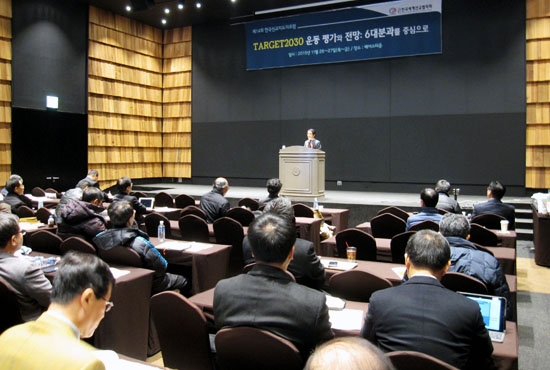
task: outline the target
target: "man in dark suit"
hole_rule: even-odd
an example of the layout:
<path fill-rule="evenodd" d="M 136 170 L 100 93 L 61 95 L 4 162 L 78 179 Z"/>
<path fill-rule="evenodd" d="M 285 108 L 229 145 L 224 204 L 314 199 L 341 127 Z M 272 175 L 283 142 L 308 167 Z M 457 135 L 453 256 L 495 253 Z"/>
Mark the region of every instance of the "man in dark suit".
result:
<path fill-rule="evenodd" d="M 142 222 L 143 217 L 147 212 L 147 208 L 142 204 L 139 201 L 135 196 L 130 195 L 133 185 L 131 179 L 127 177 L 123 177 L 118 180 L 117 185 L 118 194 L 113 197 L 113 202 L 121 201 L 125 201 L 131 204 L 136 213 L 135 218 L 138 223 Z"/>
<path fill-rule="evenodd" d="M 288 267 L 288 271 L 294 275 L 297 283 L 319 290 L 323 288 L 325 281 L 325 270 L 319 258 L 315 252 L 313 243 L 307 240 L 297 238 L 294 247 L 295 247 L 294 256 Z M 291 224 L 295 225 L 294 211 L 291 202 L 288 198 L 279 197 L 273 200 L 265 206 L 264 212 L 269 213 L 277 214 L 288 220 Z M 243 240 L 243 255 L 245 264 L 249 264 L 255 262 L 247 235 Z"/>
<path fill-rule="evenodd" d="M 420 194 L 421 212 L 415 214 L 411 216 L 407 219 L 407 223 L 406 228 L 407 231 L 414 225 L 424 221 L 429 220 L 439 223 L 442 216 L 438 211 L 436 207 L 439 197 L 438 193 L 434 189 L 428 188 L 424 188 Z"/>
<path fill-rule="evenodd" d="M 325 294 L 296 283 L 286 269 L 293 257 L 296 234 L 296 227 L 280 216 L 270 213 L 264 213 L 255 219 L 248 228 L 248 235 L 253 253 L 256 258 L 256 264 L 248 274 L 243 274 L 219 281 L 215 288 L 213 305 L 216 328 L 243 326 L 251 326 L 267 330 L 292 342 L 298 348 L 305 361 L 316 345 L 333 338 Z"/>
<path fill-rule="evenodd" d="M 488 214 L 488 213 L 500 215 L 506 218 L 509 222 L 508 228 L 511 230 L 515 230 L 515 207 L 512 205 L 503 203 L 501 200 L 505 194 L 506 190 L 505 186 L 498 181 L 491 181 L 487 189 L 487 193 L 488 201 L 480 204 L 474 205 L 471 217 L 474 217 L 481 214 Z"/>
<path fill-rule="evenodd" d="M 305 148 L 317 149 L 321 150 L 322 146 L 320 141 L 316 139 L 316 133 L 315 129 L 311 128 L 307 130 L 307 139 L 304 143 Z"/>
<path fill-rule="evenodd" d="M 493 347 L 477 303 L 459 294 L 445 288 L 439 281 L 449 268 L 451 253 L 449 245 L 443 236 L 431 230 L 423 230 L 418 232 L 409 239 L 405 253 L 405 261 L 409 280 L 400 286 L 375 292 L 371 297 L 368 311 L 362 331 L 362 335 L 386 352 L 402 350 L 411 350 L 428 354 L 461 369 L 491 369 Z"/>

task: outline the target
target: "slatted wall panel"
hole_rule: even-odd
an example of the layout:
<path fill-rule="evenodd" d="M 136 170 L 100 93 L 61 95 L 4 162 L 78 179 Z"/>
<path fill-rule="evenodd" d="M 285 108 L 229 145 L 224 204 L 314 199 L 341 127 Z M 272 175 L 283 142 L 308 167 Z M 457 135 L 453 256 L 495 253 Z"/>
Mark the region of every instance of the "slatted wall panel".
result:
<path fill-rule="evenodd" d="M 527 124 L 526 141 L 526 188 L 545 189 L 550 188 L 550 0 L 527 0 L 526 41 L 526 75 L 527 115 L 526 120 Z"/>
<path fill-rule="evenodd" d="M 0 2 L 0 179 L 2 187 L 5 180 L 7 180 L 11 172 L 11 82 L 12 78 L 11 67 L 12 55 L 11 51 L 12 47 L 11 45 L 12 35 L 11 30 L 12 4 L 12 0 L 4 0 Z"/>
<path fill-rule="evenodd" d="M 164 49 L 163 72 L 164 76 L 163 91 L 163 116 L 164 120 L 163 135 L 164 148 L 163 153 L 163 176 L 174 178 L 191 178 L 191 74 L 192 66 L 191 27 L 175 29 L 164 31 Z"/>
<path fill-rule="evenodd" d="M 162 178 L 162 149 L 163 145 L 162 128 L 162 67 L 162 30 L 151 27 L 94 7 L 90 7 L 89 37 L 88 96 L 88 159 L 89 167 L 99 170 L 103 186 L 107 187 L 123 175 L 133 178 Z"/>

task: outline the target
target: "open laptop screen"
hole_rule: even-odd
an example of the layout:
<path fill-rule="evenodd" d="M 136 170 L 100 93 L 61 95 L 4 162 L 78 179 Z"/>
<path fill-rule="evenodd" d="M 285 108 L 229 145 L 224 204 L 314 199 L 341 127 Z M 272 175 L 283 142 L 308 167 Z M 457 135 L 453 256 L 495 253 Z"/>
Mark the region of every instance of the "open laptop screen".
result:
<path fill-rule="evenodd" d="M 458 292 L 461 294 L 477 302 L 480 308 L 485 325 L 488 330 L 501 332 L 505 330 L 506 306 L 506 299 L 502 297 L 485 295 L 463 292 Z"/>
<path fill-rule="evenodd" d="M 146 209 L 150 210 L 153 208 L 154 202 L 154 198 L 139 198 L 139 202 L 144 206 L 147 208 Z"/>

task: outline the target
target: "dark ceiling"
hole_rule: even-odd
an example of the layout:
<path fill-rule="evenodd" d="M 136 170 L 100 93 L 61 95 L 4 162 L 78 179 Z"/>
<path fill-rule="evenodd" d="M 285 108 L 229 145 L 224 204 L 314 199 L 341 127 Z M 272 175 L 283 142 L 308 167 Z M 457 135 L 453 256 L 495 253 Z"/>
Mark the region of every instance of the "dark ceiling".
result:
<path fill-rule="evenodd" d="M 233 24 L 258 19 L 276 17 L 311 11 L 317 11 L 379 2 L 381 1 L 353 0 L 220 0 L 184 0 L 184 8 L 180 11 L 177 6 L 180 1 L 176 0 L 80 0 L 94 6 L 114 12 L 158 28 L 172 28 L 207 23 L 229 22 Z M 259 15 L 255 16 L 255 12 L 265 10 L 291 7 L 310 4 L 320 4 L 315 6 L 296 10 L 291 9 L 266 15 Z M 134 3 L 134 10 L 128 12 L 125 7 Z M 195 6 L 197 2 L 202 2 L 200 9 Z M 165 15 L 165 8 L 170 9 L 170 13 Z M 161 23 L 162 18 L 166 19 L 166 24 Z M 136 6 L 145 10 L 135 10 Z"/>

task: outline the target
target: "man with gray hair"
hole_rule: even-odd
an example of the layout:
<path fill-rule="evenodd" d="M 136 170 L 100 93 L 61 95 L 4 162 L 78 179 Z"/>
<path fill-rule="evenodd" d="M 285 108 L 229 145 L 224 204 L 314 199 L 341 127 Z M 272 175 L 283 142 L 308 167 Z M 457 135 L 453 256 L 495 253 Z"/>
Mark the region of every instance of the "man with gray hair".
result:
<path fill-rule="evenodd" d="M 507 298 L 507 317 L 512 318 L 512 309 L 510 291 L 505 276 L 497 259 L 488 252 L 481 250 L 473 243 L 469 241 L 470 224 L 466 216 L 448 213 L 443 216 L 440 222 L 440 233 L 446 238 L 450 245 L 451 249 L 451 264 L 449 271 L 462 273 L 476 278 L 486 284 L 489 294 Z"/>
<path fill-rule="evenodd" d="M 435 189 L 439 196 L 438 202 L 436 208 L 444 210 L 448 212 L 460 214 L 462 212 L 461 208 L 457 201 L 449 196 L 449 193 L 451 189 L 451 185 L 448 180 L 443 179 L 439 179 L 436 184 Z"/>
<path fill-rule="evenodd" d="M 230 207 L 229 201 L 225 198 L 225 194 L 229 191 L 229 182 L 224 177 L 219 177 L 214 181 L 212 190 L 201 197 L 199 207 L 207 214 L 207 223 L 213 223 L 217 219 L 225 216 Z"/>
<path fill-rule="evenodd" d="M 315 252 L 313 243 L 307 240 L 296 238 L 294 256 L 287 268 L 289 272 L 293 274 L 297 283 L 319 290 L 323 288 L 325 281 L 325 269 Z M 295 220 L 294 211 L 291 202 L 288 198 L 278 197 L 269 202 L 264 209 L 264 213 L 269 213 L 276 214 L 282 217 L 295 228 Z M 254 258 L 248 237 L 246 235 L 243 240 L 243 256 L 245 265 L 255 262 Z"/>

